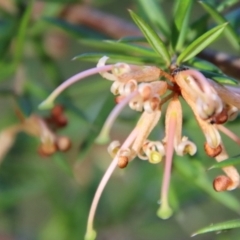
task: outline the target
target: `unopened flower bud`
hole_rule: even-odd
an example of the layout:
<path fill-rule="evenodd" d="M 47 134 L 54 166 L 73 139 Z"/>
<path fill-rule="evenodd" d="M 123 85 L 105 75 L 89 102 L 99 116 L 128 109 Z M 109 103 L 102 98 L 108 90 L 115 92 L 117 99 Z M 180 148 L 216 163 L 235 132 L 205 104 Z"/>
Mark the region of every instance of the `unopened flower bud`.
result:
<path fill-rule="evenodd" d="M 140 84 L 139 85 L 138 90 L 144 102 L 145 101 L 152 95 L 152 86 L 148 83 L 142 83 Z"/>
<path fill-rule="evenodd" d="M 51 114 L 52 116 L 57 118 L 58 117 L 62 115 L 64 111 L 64 107 L 61 105 L 55 105 L 51 111 Z"/>
<path fill-rule="evenodd" d="M 53 154 L 57 151 L 57 148 L 55 144 L 41 144 L 38 149 L 38 152 L 40 156 L 45 157 L 51 156 Z"/>
<path fill-rule="evenodd" d="M 67 119 L 64 115 L 61 115 L 54 119 L 56 121 L 54 121 L 57 127 L 61 128 L 66 126 L 68 124 L 68 120 Z"/>
<path fill-rule="evenodd" d="M 112 141 L 108 147 L 108 150 L 107 148 L 109 155 L 110 153 L 110 156 L 114 158 L 116 154 L 117 154 L 119 150 L 121 145 L 119 141 L 113 141 L 113 143 Z"/>
<path fill-rule="evenodd" d="M 71 142 L 69 138 L 65 136 L 60 136 L 59 138 L 58 136 L 56 143 L 58 150 L 64 152 L 68 151 L 71 147 Z"/>
<path fill-rule="evenodd" d="M 120 156 L 118 159 L 118 167 L 121 168 L 125 168 L 128 164 L 128 157 L 124 156 Z"/>
<path fill-rule="evenodd" d="M 218 113 L 220 114 L 214 116 L 211 120 L 210 123 L 213 124 L 222 124 L 226 122 L 227 122 L 228 118 L 228 114 L 226 109 L 224 108 L 221 113 Z"/>
<path fill-rule="evenodd" d="M 149 113 L 151 113 L 158 109 L 160 104 L 160 99 L 157 97 L 155 97 L 147 101 L 143 104 L 144 110 Z"/>
<path fill-rule="evenodd" d="M 209 157 L 215 157 L 219 155 L 222 151 L 222 147 L 223 146 L 219 145 L 215 148 L 210 147 L 208 143 L 207 142 L 204 144 L 204 148 L 206 153 Z"/>
<path fill-rule="evenodd" d="M 218 192 L 222 191 L 226 191 L 231 184 L 232 184 L 232 180 L 228 177 L 224 175 L 219 175 L 221 176 L 216 177 L 213 182 L 213 186 L 214 190 Z"/>

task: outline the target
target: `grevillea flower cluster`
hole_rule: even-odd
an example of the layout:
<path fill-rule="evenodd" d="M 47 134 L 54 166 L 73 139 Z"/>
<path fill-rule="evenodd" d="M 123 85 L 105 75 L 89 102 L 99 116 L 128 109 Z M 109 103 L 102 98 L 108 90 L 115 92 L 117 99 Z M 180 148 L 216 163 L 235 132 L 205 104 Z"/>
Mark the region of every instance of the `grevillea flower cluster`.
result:
<path fill-rule="evenodd" d="M 124 107 L 127 105 L 133 110 L 142 113 L 135 127 L 123 143 L 116 140 L 111 142 L 108 147 L 108 151 L 113 160 L 108 168 L 101 181 L 95 194 L 90 210 L 85 238 L 87 240 L 95 239 L 96 235 L 93 226 L 94 215 L 101 195 L 111 175 L 116 167 L 124 168 L 134 159 L 139 159 L 146 160 L 153 164 L 164 161 L 164 171 L 160 199 L 160 206 L 157 212 L 158 217 L 165 219 L 171 216 L 172 210 L 168 202 L 168 192 L 170 181 L 172 162 L 174 153 L 180 157 L 186 154 L 193 155 L 197 152 L 197 146 L 186 136 L 182 135 L 183 114 L 180 99 L 182 97 L 192 110 L 194 116 L 205 137 L 204 149 L 207 155 L 214 158 L 218 161 L 223 161 L 229 157 L 222 142 L 220 132 L 224 133 L 234 141 L 240 144 L 240 139 L 232 132 L 225 127 L 224 123 L 235 119 L 240 108 L 240 89 L 237 87 L 221 85 L 206 77 L 202 73 L 197 70 L 184 67 L 171 66 L 169 73 L 155 66 L 145 66 L 131 65 L 124 63 L 119 63 L 111 65 L 106 65 L 107 57 L 103 57 L 99 61 L 96 68 L 90 69 L 80 73 L 70 78 L 57 88 L 41 105 L 42 108 L 52 106 L 55 98 L 67 87 L 85 77 L 98 73 L 104 78 L 112 82 L 111 91 L 116 97 L 116 106 L 110 114 L 97 140 L 99 142 L 105 141 L 109 139 L 109 132 L 116 118 Z M 212 185 L 216 191 L 232 190 L 239 186 L 239 175 L 236 169 L 232 166 L 222 167 L 226 175 L 217 176 Z M 162 117 L 165 122 L 165 137 L 156 141 L 151 140 L 149 136 Z M 166 111 L 162 111 L 163 105 L 167 105 Z"/>

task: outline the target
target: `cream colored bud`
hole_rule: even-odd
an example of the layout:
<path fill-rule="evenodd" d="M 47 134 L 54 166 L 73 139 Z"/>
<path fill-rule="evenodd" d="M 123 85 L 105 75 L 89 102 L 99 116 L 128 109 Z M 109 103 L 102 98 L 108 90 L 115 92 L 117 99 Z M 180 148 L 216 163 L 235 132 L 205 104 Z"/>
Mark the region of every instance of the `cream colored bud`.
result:
<path fill-rule="evenodd" d="M 100 74 L 102 77 L 112 81 L 116 81 L 117 79 L 117 77 L 111 73 L 107 72 L 100 72 Z M 98 62 L 97 67 L 102 67 L 106 65 L 106 60 L 107 62 L 108 58 L 107 56 L 103 56 Z"/>
<path fill-rule="evenodd" d="M 131 69 L 130 65 L 129 65 L 125 63 L 118 63 L 116 64 L 115 64 L 112 70 L 112 72 L 115 76 L 119 76 L 123 74 L 127 73 L 131 71 Z"/>
<path fill-rule="evenodd" d="M 128 95 L 130 94 L 136 90 L 137 90 L 137 82 L 133 79 L 130 80 L 125 84 L 124 89 L 123 95 Z"/>
<path fill-rule="evenodd" d="M 160 100 L 158 96 L 156 96 L 149 100 L 144 102 L 143 107 L 146 112 L 151 113 L 155 111 L 159 108 L 160 102 Z"/>
<path fill-rule="evenodd" d="M 111 157 L 114 158 L 116 154 L 117 154 L 119 150 L 121 145 L 119 141 L 114 141 L 109 144 L 111 145 L 109 145 L 107 150 Z"/>
<path fill-rule="evenodd" d="M 147 83 L 141 83 L 140 85 L 139 83 L 138 90 L 143 100 L 144 101 L 148 100 L 151 96 L 153 91 L 151 84 Z"/>
<path fill-rule="evenodd" d="M 139 95 L 135 97 L 129 102 L 129 107 L 134 110 L 137 111 L 142 111 L 143 109 L 143 101 L 142 99 Z"/>
<path fill-rule="evenodd" d="M 182 155 L 188 154 L 192 156 L 193 155 L 196 153 L 197 149 L 196 145 L 192 142 L 188 140 L 184 140 L 187 138 L 183 138 L 183 139 L 177 147 L 176 152 L 179 156 L 184 156 Z"/>
<path fill-rule="evenodd" d="M 114 95 L 118 95 L 119 93 L 119 88 L 124 84 L 118 81 L 114 81 L 112 85 L 111 84 L 111 89 L 110 90 Z"/>
<path fill-rule="evenodd" d="M 235 120 L 237 117 L 239 112 L 238 108 L 232 105 L 227 105 L 227 108 L 228 120 L 231 121 Z"/>
<path fill-rule="evenodd" d="M 205 134 L 207 142 L 212 149 L 216 148 L 220 145 L 221 141 L 221 137 L 218 131 L 214 125 L 208 124 L 208 128 L 206 132 L 205 130 Z"/>

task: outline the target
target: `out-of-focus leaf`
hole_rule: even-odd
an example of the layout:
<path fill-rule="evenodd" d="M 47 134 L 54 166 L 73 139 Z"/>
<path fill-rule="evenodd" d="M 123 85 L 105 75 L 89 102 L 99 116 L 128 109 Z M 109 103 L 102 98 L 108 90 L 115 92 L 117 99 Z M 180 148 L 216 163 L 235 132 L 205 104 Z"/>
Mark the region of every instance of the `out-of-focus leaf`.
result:
<path fill-rule="evenodd" d="M 219 24 L 225 23 L 227 20 L 218 12 L 214 9 L 214 7 L 209 4 L 205 2 L 200 1 L 199 3 L 203 6 L 203 7 L 211 16 L 215 21 Z M 240 48 L 238 37 L 232 26 L 229 23 L 226 27 L 224 32 L 226 37 L 234 48 L 237 50 L 239 50 L 239 46 Z"/>
<path fill-rule="evenodd" d="M 97 33 L 90 29 L 86 27 L 81 26 L 72 24 L 65 21 L 61 19 L 53 18 L 49 17 L 45 17 L 44 20 L 51 24 L 60 28 L 68 33 L 74 37 L 78 38 L 82 37 L 97 38 L 102 39 L 103 37 L 103 35 Z"/>
<path fill-rule="evenodd" d="M 195 58 L 190 59 L 187 63 L 194 67 L 199 69 L 202 70 L 218 73 L 222 73 L 221 69 L 220 69 L 215 65 L 210 62 L 209 62 L 205 60 L 203 60 L 199 58 L 195 57 Z"/>
<path fill-rule="evenodd" d="M 111 93 L 107 94 L 106 99 L 103 104 L 100 110 L 99 109 L 99 113 L 93 122 L 91 127 L 89 133 L 86 138 L 82 143 L 80 148 L 80 159 L 84 158 L 84 157 L 90 148 L 94 143 L 95 140 L 99 134 L 103 126 L 105 121 L 113 108 L 114 108 L 115 104 L 114 95 L 113 97 Z"/>
<path fill-rule="evenodd" d="M 153 57 L 157 57 L 158 55 L 150 48 L 145 47 L 136 45 L 137 44 L 129 44 L 113 41 L 108 40 L 106 41 L 92 40 L 88 39 L 79 40 L 81 41 L 79 42 L 87 46 L 96 48 L 102 51 L 107 51 L 117 53 L 125 53 L 131 56 L 132 55 L 139 55 Z"/>
<path fill-rule="evenodd" d="M 1 68 L 0 75 L 0 82 L 5 80 L 14 72 L 15 68 L 13 63 L 0 62 L 0 70 Z"/>
<path fill-rule="evenodd" d="M 12 19 L 0 20 L 0 58 L 2 62 L 3 55 L 4 57 L 5 55 L 8 50 L 11 43 L 11 39 L 15 36 L 18 26 L 18 23 L 15 18 Z M 0 64 L 1 66 L 1 63 Z"/>
<path fill-rule="evenodd" d="M 183 1 L 181 0 L 177 0 L 176 5 L 176 10 L 174 14 L 174 28 L 172 32 L 172 43 L 174 48 L 179 51 L 180 50 L 182 49 L 188 28 L 188 23 L 189 19 L 190 11 L 192 7 L 192 0 L 187 0 Z"/>
<path fill-rule="evenodd" d="M 35 22 L 35 23 L 30 30 L 31 35 L 34 36 L 38 36 L 45 32 L 47 27 L 48 27 L 49 23 L 48 21 L 45 21 L 45 18 L 54 18 L 55 16 L 59 16 L 60 12 L 63 10 L 64 6 L 63 4 L 56 2 L 54 2 L 46 1 L 43 6 L 42 13 L 43 15 L 41 19 L 38 20 L 40 21 Z"/>
<path fill-rule="evenodd" d="M 166 66 L 169 66 L 170 64 L 170 56 L 166 47 L 163 42 L 157 34 L 157 33 L 153 31 L 151 27 L 148 25 L 139 17 L 132 11 L 130 11 L 131 16 L 134 21 L 140 29 L 148 41 L 149 43 L 156 52 L 157 53 L 161 56 L 164 61 Z"/>
<path fill-rule="evenodd" d="M 67 174 L 72 177 L 73 176 L 73 172 L 71 167 L 70 165 L 62 155 L 58 154 L 54 154 L 53 158 L 55 163 L 59 166 L 60 170 L 61 169 Z"/>
<path fill-rule="evenodd" d="M 202 70 L 200 70 L 201 74 L 202 72 L 204 76 L 213 80 L 216 82 L 220 83 L 221 84 L 234 85 L 238 85 L 239 83 L 239 81 L 226 75 L 222 74 L 220 74 L 208 71 Z"/>
<path fill-rule="evenodd" d="M 162 10 L 160 5 L 158 1 L 154 0 L 147 0 L 149 1 L 144 0 L 140 0 L 137 2 L 139 2 L 142 8 L 146 13 L 146 14 L 153 26 L 158 26 L 161 32 L 166 38 L 170 35 L 169 26 L 164 13 Z"/>
<path fill-rule="evenodd" d="M 229 158 L 223 161 L 219 162 L 216 163 L 211 166 L 208 170 L 216 168 L 220 168 L 228 166 L 236 165 L 240 164 L 240 155 L 237 155 L 237 156 Z"/>
<path fill-rule="evenodd" d="M 240 7 L 238 7 L 238 8 L 231 11 L 227 14 L 226 13 L 225 17 L 230 24 L 232 25 L 233 29 L 238 29 L 239 26 L 240 28 Z"/>
<path fill-rule="evenodd" d="M 31 196 L 41 191 L 45 188 L 43 181 L 33 182 L 35 181 L 29 181 L 16 187 L 12 188 L 9 190 L 1 191 L 0 206 L 0 210 L 3 210 L 13 206 L 21 200 L 23 199 L 27 199 L 25 198 L 30 195 Z"/>
<path fill-rule="evenodd" d="M 123 62 L 134 64 L 139 64 L 150 63 L 162 65 L 165 64 L 158 58 L 160 57 L 134 57 L 123 55 L 114 54 L 102 53 L 84 53 L 73 58 L 73 60 L 81 60 L 94 62 L 96 63 L 99 59 L 105 55 L 109 57 L 109 58 L 108 62 L 112 63 Z"/>
<path fill-rule="evenodd" d="M 76 0 L 41 0 L 46 2 L 61 3 L 65 4 L 68 3 L 79 3 L 82 1 Z"/>
<path fill-rule="evenodd" d="M 133 42 L 147 42 L 146 38 L 141 36 L 126 36 L 128 37 L 124 37 L 118 40 L 118 42 L 122 42 L 126 43 Z"/>
<path fill-rule="evenodd" d="M 229 8 L 238 3 L 239 3 L 239 0 L 225 0 L 227 1 L 222 1 L 216 4 L 216 8 L 218 12 L 221 12 L 228 8 Z"/>
<path fill-rule="evenodd" d="M 216 231 L 229 230 L 229 229 L 240 228 L 240 219 L 234 219 L 236 220 L 232 220 L 220 223 L 215 224 L 211 224 L 210 226 L 203 228 L 197 231 L 191 235 L 192 237 L 200 234 Z"/>
<path fill-rule="evenodd" d="M 206 14 L 199 18 L 190 25 L 190 30 L 188 34 L 187 35 L 187 39 L 190 43 L 198 37 L 205 33 L 208 29 L 208 22 L 209 16 L 210 15 Z"/>
<path fill-rule="evenodd" d="M 179 64 L 188 60 L 195 56 L 209 45 L 218 38 L 223 31 L 227 24 L 228 23 L 224 23 L 210 30 L 198 38 L 193 42 L 179 55 L 177 59 L 177 63 Z"/>
<path fill-rule="evenodd" d="M 238 200 L 232 195 L 228 192 L 223 192 L 219 193 L 214 191 L 212 187 L 212 183 L 207 177 L 206 172 L 204 168 L 201 164 L 201 163 L 195 160 L 191 159 L 187 160 L 186 157 L 175 161 L 174 164 L 175 169 L 181 174 L 181 176 L 185 177 L 187 181 L 192 183 L 205 192 L 211 197 L 222 204 L 235 212 L 240 212 L 240 204 Z"/>
<path fill-rule="evenodd" d="M 22 56 L 24 48 L 24 45 L 26 40 L 26 36 L 30 19 L 31 17 L 33 4 L 33 0 L 30 0 L 25 11 L 23 16 L 22 17 L 18 31 L 17 36 L 17 40 L 14 53 L 14 63 L 17 64 L 21 61 Z"/>

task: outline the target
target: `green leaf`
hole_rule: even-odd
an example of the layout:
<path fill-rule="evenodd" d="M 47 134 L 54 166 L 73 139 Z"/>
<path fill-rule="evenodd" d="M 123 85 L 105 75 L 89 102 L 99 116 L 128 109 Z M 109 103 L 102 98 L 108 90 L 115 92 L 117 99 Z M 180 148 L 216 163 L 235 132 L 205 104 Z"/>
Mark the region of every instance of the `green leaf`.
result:
<path fill-rule="evenodd" d="M 133 42 L 147 42 L 145 37 L 139 36 L 126 36 L 128 37 L 124 37 L 118 40 L 118 42 L 122 42 L 126 43 Z"/>
<path fill-rule="evenodd" d="M 86 138 L 82 143 L 81 145 L 80 158 L 84 158 L 87 153 L 90 149 L 92 145 L 93 145 L 95 140 L 99 134 L 104 124 L 107 117 L 115 105 L 114 96 L 111 95 L 113 94 L 108 93 L 107 95 L 106 93 L 106 98 L 100 110 L 99 109 L 99 113 L 95 119 L 92 123 L 92 126 Z"/>
<path fill-rule="evenodd" d="M 100 53 L 84 53 L 73 58 L 73 60 L 81 60 L 94 62 L 96 63 L 99 59 L 105 55 L 109 57 L 109 58 L 108 62 L 111 63 L 123 62 L 131 64 L 145 64 L 150 63 L 154 64 L 163 65 L 163 63 L 159 57 L 134 57 L 123 55 L 118 54 Z"/>
<path fill-rule="evenodd" d="M 76 38 L 82 37 L 86 37 L 103 39 L 103 35 L 101 35 L 88 28 L 77 25 L 72 24 L 60 19 L 49 17 L 45 17 L 44 20 L 49 23 L 54 25 L 55 26 L 60 28 L 65 31 L 69 34 Z"/>
<path fill-rule="evenodd" d="M 17 37 L 16 47 L 14 53 L 14 64 L 17 65 L 21 60 L 24 48 L 26 36 L 28 29 L 29 22 L 31 17 L 33 4 L 33 0 L 30 0 L 28 4 L 26 9 L 20 22 L 20 25 L 18 30 Z"/>
<path fill-rule="evenodd" d="M 198 38 L 193 42 L 178 56 L 177 60 L 177 64 L 179 64 L 188 60 L 195 56 L 209 45 L 218 38 L 223 31 L 227 24 L 228 23 L 224 23 L 208 31 L 204 34 Z"/>
<path fill-rule="evenodd" d="M 185 39 L 187 34 L 186 33 L 188 29 L 187 26 L 188 28 L 189 17 L 192 5 L 192 0 L 188 0 L 182 1 L 183 0 L 178 0 L 176 3 L 176 10 L 174 14 L 174 27 L 172 37 L 172 41 L 174 48 L 178 51 L 182 49 L 184 42 Z"/>
<path fill-rule="evenodd" d="M 163 42 L 157 34 L 157 33 L 153 31 L 151 27 L 148 25 L 139 17 L 133 12 L 130 10 L 129 9 L 131 17 L 138 26 L 148 41 L 149 43 L 155 51 L 155 52 L 159 54 L 164 61 L 166 66 L 169 66 L 171 61 L 170 56 L 166 47 Z"/>
<path fill-rule="evenodd" d="M 153 25 L 159 27 L 159 28 L 164 36 L 167 37 L 170 35 L 169 26 L 164 13 L 158 1 L 154 0 L 147 0 L 149 1 L 144 0 L 140 0 L 137 2 L 139 2 L 142 8 L 145 12 L 148 18 Z"/>
<path fill-rule="evenodd" d="M 222 192 L 220 193 L 213 190 L 212 183 L 208 178 L 206 174 L 206 172 L 204 168 L 200 162 L 192 158 L 187 160 L 187 156 L 186 156 L 182 158 L 181 157 L 181 161 L 175 161 L 174 164 L 176 171 L 180 173 L 183 178 L 185 178 L 188 183 L 190 182 L 197 187 L 201 189 L 209 195 L 209 196 L 217 201 L 235 212 L 240 212 L 240 204 L 238 199 L 234 197 L 231 193 L 227 192 Z"/>
<path fill-rule="evenodd" d="M 200 59 L 200 58 L 195 57 L 191 59 L 186 63 L 198 69 L 217 73 L 222 73 L 221 69 L 220 69 L 215 65 L 208 61 Z"/>
<path fill-rule="evenodd" d="M 211 16 L 215 21 L 219 24 L 225 23 L 227 21 L 220 13 L 216 11 L 214 7 L 209 4 L 205 2 L 199 2 L 203 7 Z M 232 26 L 229 24 L 228 24 L 225 29 L 224 33 L 226 37 L 234 48 L 237 50 L 239 50 L 239 46 L 240 48 L 238 37 Z"/>
<path fill-rule="evenodd" d="M 188 32 L 187 39 L 189 43 L 193 41 L 198 37 L 205 33 L 208 29 L 208 22 L 209 16 L 207 13 L 199 18 L 190 25 L 190 31 Z"/>
<path fill-rule="evenodd" d="M 73 177 L 73 171 L 69 163 L 68 161 L 67 163 L 65 156 L 64 158 L 63 154 L 55 154 L 53 157 L 54 161 L 58 167 L 70 177 Z"/>
<path fill-rule="evenodd" d="M 130 55 L 140 55 L 152 57 L 157 57 L 158 55 L 150 48 L 145 47 L 134 44 L 128 44 L 114 41 L 106 40 L 105 41 L 86 39 L 82 39 L 84 40 L 80 40 L 80 43 L 87 46 L 96 48 L 102 51 L 108 51 L 116 53 L 124 53 Z"/>
<path fill-rule="evenodd" d="M 221 12 L 225 10 L 230 7 L 231 7 L 236 4 L 239 3 L 239 0 L 225 0 L 227 1 L 223 1 L 216 4 L 217 5 L 216 8 L 218 12 Z"/>
<path fill-rule="evenodd" d="M 240 219 L 234 219 L 236 220 L 232 220 L 220 223 L 215 224 L 211 224 L 210 226 L 203 228 L 197 231 L 191 235 L 192 237 L 200 234 L 216 231 L 228 230 L 229 229 L 239 228 L 240 226 Z"/>
<path fill-rule="evenodd" d="M 236 165 L 240 164 L 240 155 L 238 155 L 233 157 L 232 157 L 220 162 L 216 163 L 209 168 L 208 170 L 210 170 L 216 168 L 222 168 L 228 166 Z"/>
<path fill-rule="evenodd" d="M 222 84 L 233 85 L 238 85 L 239 83 L 239 81 L 226 75 L 222 74 L 220 74 L 208 71 L 202 70 L 200 70 L 201 74 L 202 72 L 204 76 L 213 80 L 218 83 Z"/>

